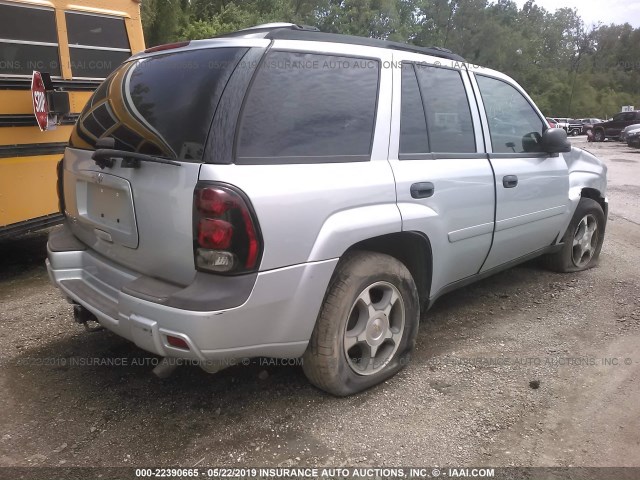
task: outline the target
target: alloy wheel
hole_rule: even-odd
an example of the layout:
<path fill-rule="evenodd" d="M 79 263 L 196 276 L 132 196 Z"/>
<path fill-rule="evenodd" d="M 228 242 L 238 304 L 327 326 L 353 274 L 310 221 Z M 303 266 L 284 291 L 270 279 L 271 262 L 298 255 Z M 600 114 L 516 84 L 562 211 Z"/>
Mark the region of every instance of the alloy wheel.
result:
<path fill-rule="evenodd" d="M 349 365 L 354 372 L 361 375 L 372 375 L 383 369 L 394 356 L 402 339 L 405 326 L 405 305 L 399 290 L 389 282 L 376 282 L 365 288 L 358 296 L 352 305 L 343 338 L 344 352 Z"/>
<path fill-rule="evenodd" d="M 596 250 L 598 243 L 598 226 L 596 218 L 593 214 L 586 214 L 578 224 L 574 234 L 572 248 L 572 260 L 575 266 L 579 268 L 585 267 L 591 260 Z"/>

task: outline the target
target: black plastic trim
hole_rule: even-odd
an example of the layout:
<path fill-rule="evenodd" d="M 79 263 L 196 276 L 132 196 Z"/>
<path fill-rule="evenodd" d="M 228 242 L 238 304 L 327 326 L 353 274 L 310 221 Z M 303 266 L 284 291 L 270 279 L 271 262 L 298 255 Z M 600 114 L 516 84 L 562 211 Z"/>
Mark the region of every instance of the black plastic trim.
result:
<path fill-rule="evenodd" d="M 55 89 L 61 89 L 67 91 L 92 91 L 98 88 L 104 79 L 88 80 L 59 80 L 53 79 L 53 85 Z M 31 78 L 0 78 L 0 90 L 31 90 Z"/>
<path fill-rule="evenodd" d="M 31 156 L 63 154 L 68 143 L 42 143 L 40 144 L 36 143 L 34 144 L 24 144 L 0 146 L 0 158 L 9 158 Z"/>
<path fill-rule="evenodd" d="M 0 114 L 0 127 L 10 127 L 33 126 L 38 126 L 37 120 L 33 114 Z M 74 114 L 72 115 L 67 115 L 60 121 L 60 125 L 74 125 L 80 114 Z"/>
<path fill-rule="evenodd" d="M 487 159 L 487 154 L 482 152 L 468 153 L 463 153 L 445 152 L 439 153 L 404 153 L 398 155 L 399 160 L 420 160 L 459 159 Z"/>
<path fill-rule="evenodd" d="M 74 235 L 67 224 L 63 223 L 62 225 L 54 229 L 49 233 L 48 242 L 48 249 L 52 252 L 85 251 L 88 247 Z"/>
<path fill-rule="evenodd" d="M 191 311 L 217 311 L 236 307 L 246 302 L 252 291 L 257 279 L 258 272 L 249 274 L 232 276 L 226 276 L 197 272 L 193 283 L 186 287 L 176 285 L 150 277 L 141 277 L 123 286 L 121 292 L 148 301 L 165 305 L 171 307 Z"/>
<path fill-rule="evenodd" d="M 62 214 L 58 213 L 48 215 L 8 225 L 0 228 L 0 239 L 14 237 L 60 224 L 65 218 Z"/>
<path fill-rule="evenodd" d="M 488 153 L 490 159 L 509 158 L 545 158 L 551 156 L 549 153 L 545 152 L 514 153 L 510 153 Z"/>
<path fill-rule="evenodd" d="M 303 156 L 281 157 L 240 157 L 236 158 L 235 163 L 241 165 L 264 165 L 287 164 L 308 164 L 331 163 L 342 163 L 365 162 L 369 162 L 372 155 L 340 155 L 338 156 Z"/>

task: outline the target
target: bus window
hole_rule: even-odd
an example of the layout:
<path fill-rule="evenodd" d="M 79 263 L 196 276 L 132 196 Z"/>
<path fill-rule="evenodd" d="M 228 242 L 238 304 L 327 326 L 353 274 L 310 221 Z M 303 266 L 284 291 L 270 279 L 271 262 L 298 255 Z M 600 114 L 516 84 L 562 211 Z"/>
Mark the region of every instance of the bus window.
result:
<path fill-rule="evenodd" d="M 65 11 L 70 52 L 70 63 L 73 77 L 86 78 L 105 78 L 132 54 L 127 34 L 124 18 L 102 16 L 93 14 Z"/>
<path fill-rule="evenodd" d="M 55 15 L 53 9 L 16 4 L 0 3 L 0 75 L 31 75 L 34 70 L 48 71 L 53 76 L 61 76 Z"/>

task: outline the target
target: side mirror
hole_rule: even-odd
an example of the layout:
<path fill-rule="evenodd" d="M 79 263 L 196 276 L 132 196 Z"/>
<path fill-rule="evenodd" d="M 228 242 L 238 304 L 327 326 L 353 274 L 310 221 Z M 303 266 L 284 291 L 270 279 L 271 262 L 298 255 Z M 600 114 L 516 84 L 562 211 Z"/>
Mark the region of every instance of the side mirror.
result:
<path fill-rule="evenodd" d="M 567 137 L 567 134 L 565 130 L 561 128 L 548 128 L 543 134 L 541 140 L 540 147 L 542 151 L 553 154 L 558 153 L 565 153 L 571 151 L 571 144 Z"/>

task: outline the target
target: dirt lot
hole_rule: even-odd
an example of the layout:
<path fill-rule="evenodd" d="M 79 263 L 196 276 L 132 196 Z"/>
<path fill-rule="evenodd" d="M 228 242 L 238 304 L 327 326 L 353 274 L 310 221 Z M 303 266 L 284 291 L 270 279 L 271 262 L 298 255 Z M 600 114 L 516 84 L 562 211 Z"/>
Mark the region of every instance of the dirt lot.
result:
<path fill-rule="evenodd" d="M 640 152 L 614 142 L 587 146 L 608 163 L 610 179 L 608 229 L 599 267 L 581 274 L 565 275 L 546 272 L 532 262 L 445 296 L 424 317 L 413 362 L 401 374 L 371 391 L 346 399 L 333 398 L 308 385 L 299 367 L 262 364 L 231 368 L 212 377 L 194 367 L 182 367 L 167 381 L 152 377 L 149 365 L 132 365 L 152 358 L 133 345 L 107 332 L 89 333 L 73 323 L 71 308 L 49 283 L 44 265 L 45 235 L 0 244 L 0 466 L 287 466 L 297 465 L 364 466 L 640 466 L 640 169 Z M 98 363 L 122 358 L 125 366 L 105 366 Z M 95 365 L 77 365 L 81 360 Z"/>

